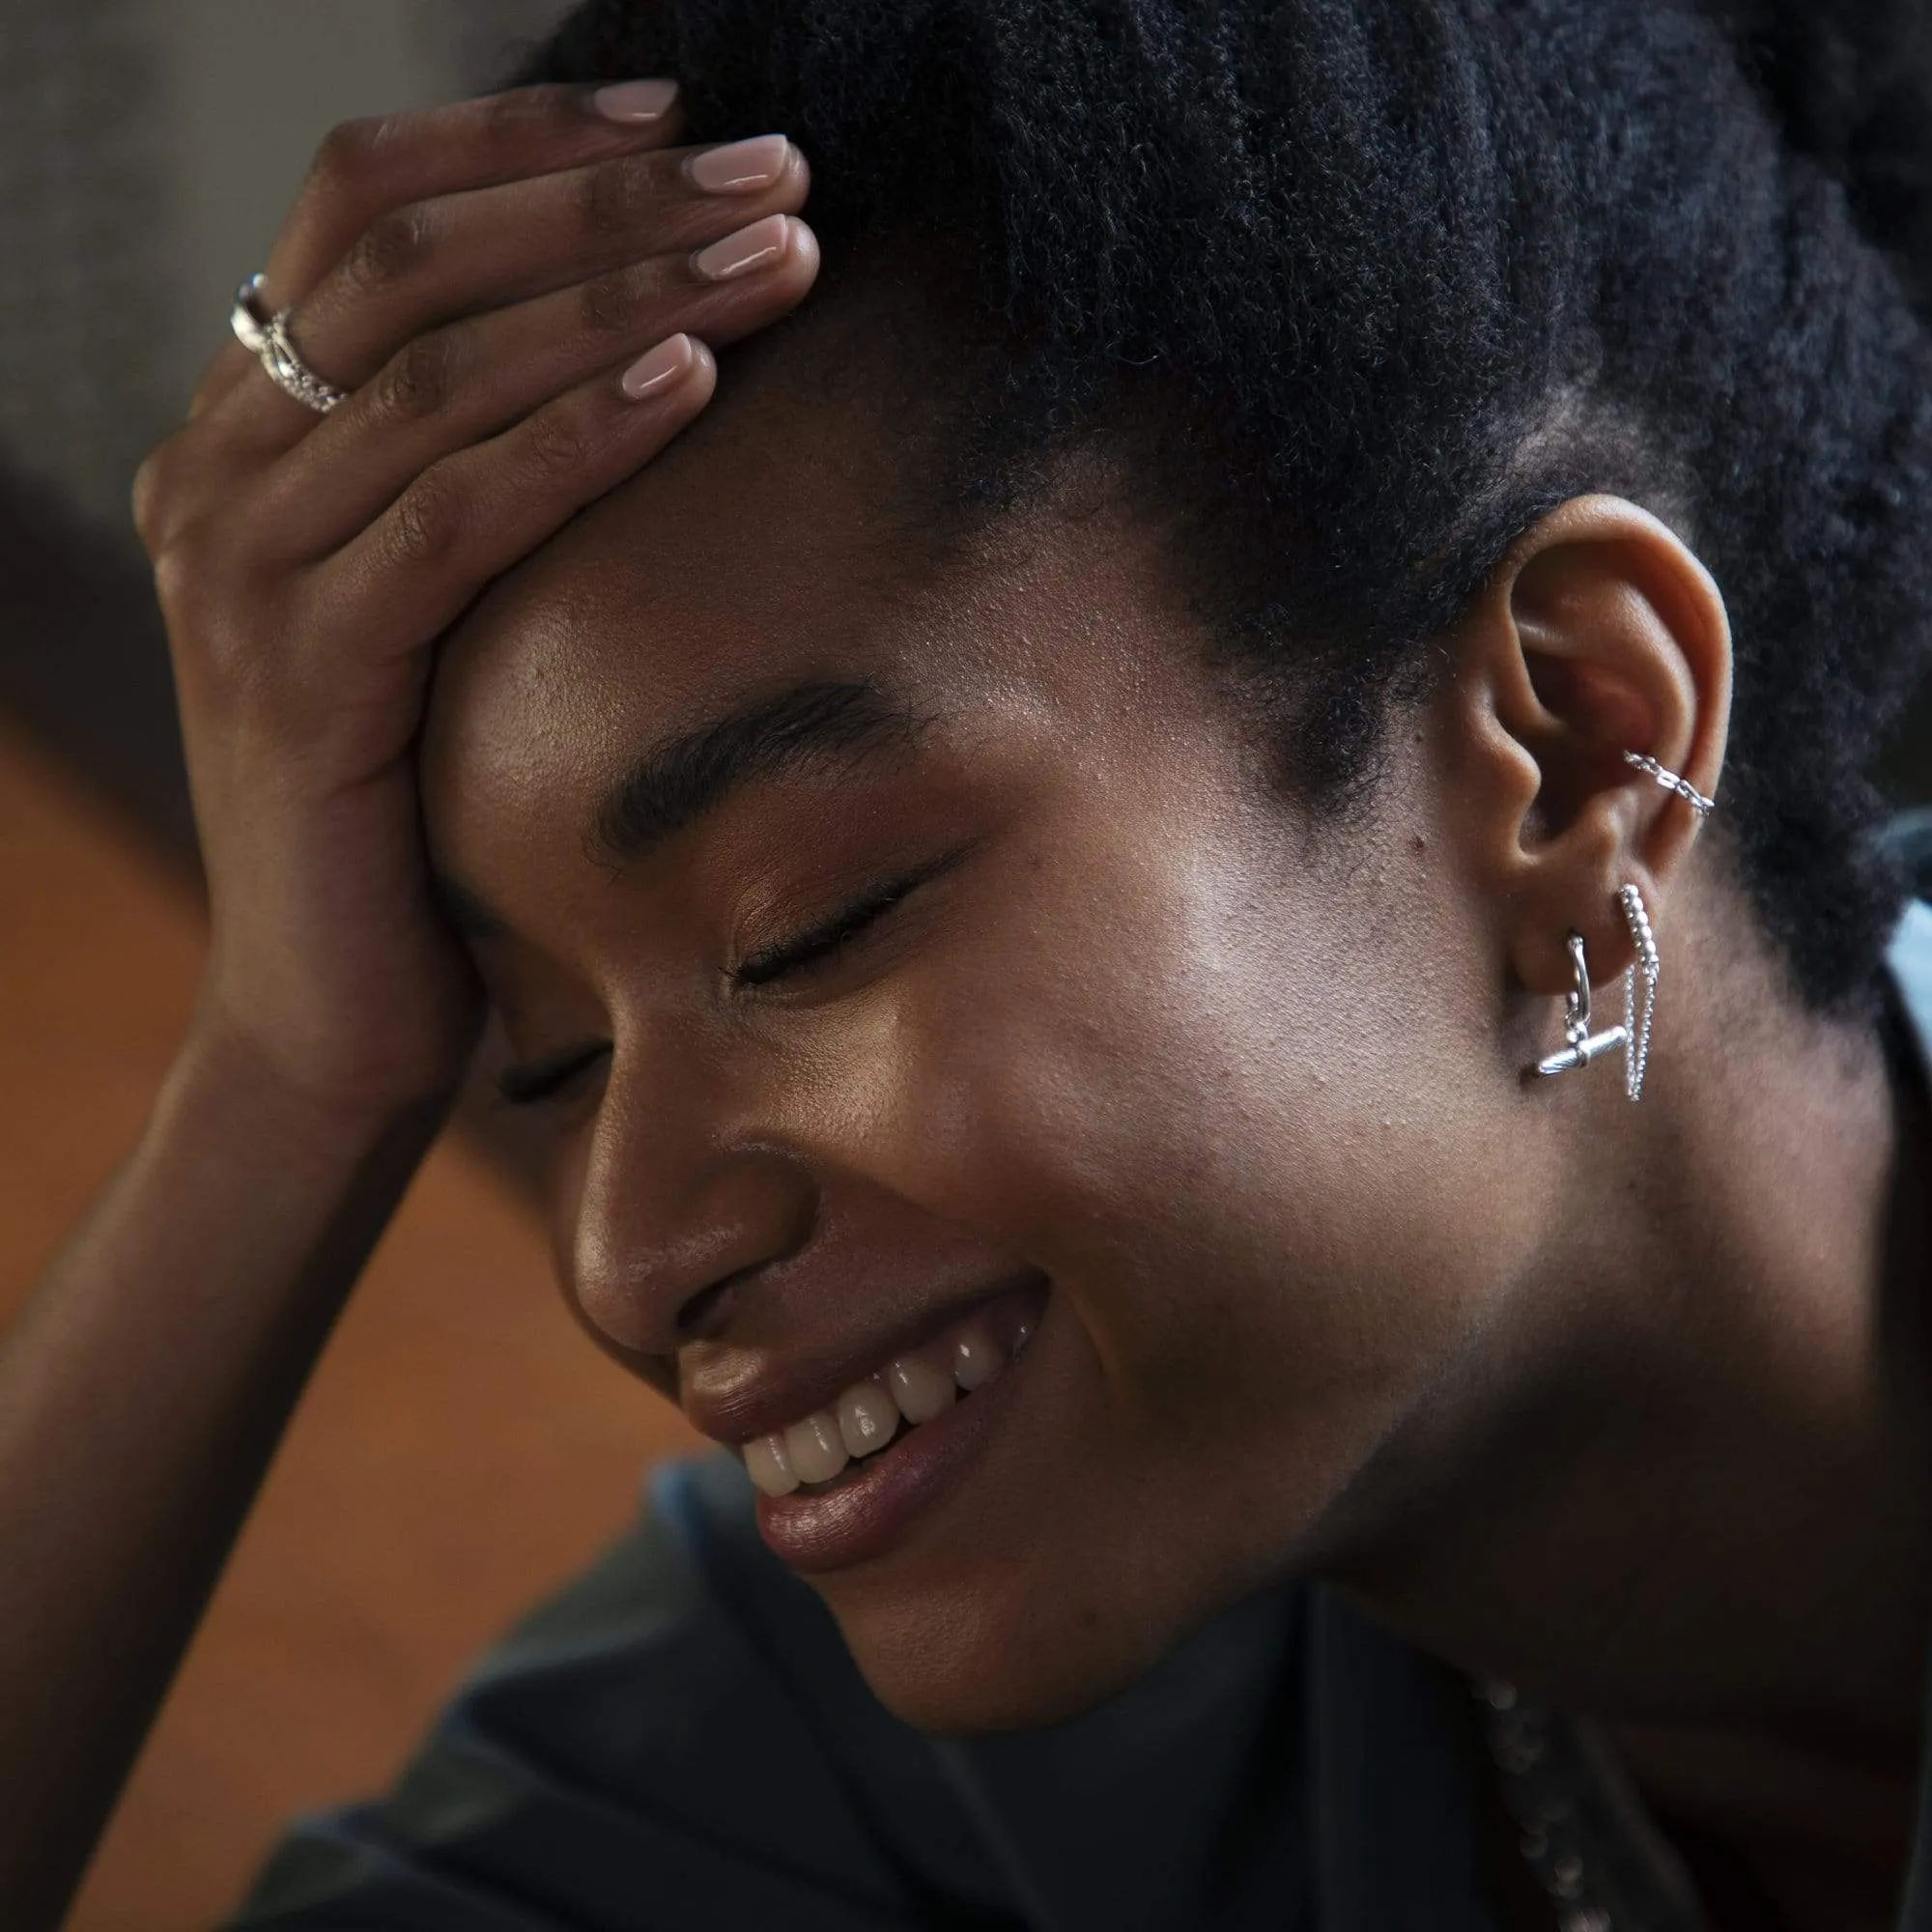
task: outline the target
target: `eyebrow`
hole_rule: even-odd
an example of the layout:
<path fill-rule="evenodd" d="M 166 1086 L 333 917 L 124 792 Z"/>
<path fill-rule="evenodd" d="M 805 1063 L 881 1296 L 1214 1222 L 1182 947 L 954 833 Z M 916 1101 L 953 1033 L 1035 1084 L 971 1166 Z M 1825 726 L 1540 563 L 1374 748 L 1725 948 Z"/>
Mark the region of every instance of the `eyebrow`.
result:
<path fill-rule="evenodd" d="M 640 756 L 604 797 L 589 827 L 586 850 L 617 866 L 638 861 L 673 835 L 720 807 L 731 794 L 753 781 L 795 767 L 851 762 L 881 753 L 905 749 L 915 742 L 927 722 L 870 681 L 801 683 L 664 742 Z"/>
<path fill-rule="evenodd" d="M 639 756 L 602 797 L 585 830 L 584 850 L 591 860 L 619 867 L 642 859 L 670 837 L 716 810 L 745 785 L 788 769 L 854 762 L 913 746 L 930 722 L 871 681 L 806 681 L 757 699 L 662 742 Z M 446 874 L 434 879 L 436 893 L 460 932 L 476 940 L 507 936 L 509 925 L 473 893 Z"/>

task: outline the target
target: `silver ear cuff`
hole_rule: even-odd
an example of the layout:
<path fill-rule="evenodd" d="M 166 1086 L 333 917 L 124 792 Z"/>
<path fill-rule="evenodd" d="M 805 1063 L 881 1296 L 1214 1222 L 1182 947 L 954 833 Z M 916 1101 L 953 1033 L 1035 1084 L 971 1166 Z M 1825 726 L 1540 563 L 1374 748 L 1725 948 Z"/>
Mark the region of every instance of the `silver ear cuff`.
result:
<path fill-rule="evenodd" d="M 1626 750 L 1623 755 L 1626 763 L 1649 775 L 1664 789 L 1684 799 L 1702 817 L 1715 810 L 1715 800 L 1701 793 L 1685 779 L 1662 766 L 1654 758 Z"/>
<path fill-rule="evenodd" d="M 1537 1074 L 1551 1077 L 1585 1065 L 1620 1045 L 1625 1049 L 1626 1094 L 1634 1102 L 1640 1099 L 1647 1064 L 1661 965 L 1656 940 L 1641 895 L 1634 883 L 1622 887 L 1617 897 L 1635 945 L 1635 958 L 1624 975 L 1625 1021 L 1594 1034 L 1591 1029 L 1591 989 L 1582 935 L 1572 931 L 1567 942 L 1574 974 L 1574 988 L 1566 995 L 1565 1029 L 1566 1048 L 1538 1062 Z M 1640 972 L 1644 981 L 1640 1005 L 1635 990 L 1635 976 Z"/>

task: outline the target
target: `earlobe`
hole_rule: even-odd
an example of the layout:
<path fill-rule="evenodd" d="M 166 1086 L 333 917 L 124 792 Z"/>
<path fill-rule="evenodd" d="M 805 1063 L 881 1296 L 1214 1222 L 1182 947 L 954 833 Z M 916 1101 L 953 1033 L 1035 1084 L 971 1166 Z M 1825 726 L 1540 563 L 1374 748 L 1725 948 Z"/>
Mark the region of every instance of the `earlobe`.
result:
<path fill-rule="evenodd" d="M 1619 912 L 1618 892 L 1634 882 L 1654 912 L 1665 905 L 1702 817 L 1691 797 L 1715 794 L 1727 730 L 1731 685 L 1730 633 L 1720 594 L 1709 574 L 1678 537 L 1651 514 L 1618 497 L 1588 496 L 1559 506 L 1520 538 L 1479 595 L 1456 637 L 1457 816 L 1480 876 L 1492 882 L 1514 972 L 1531 991 L 1560 995 L 1572 985 L 1571 932 L 1584 936 L 1593 976 L 1615 977 L 1632 959 L 1632 933 Z M 1675 791 L 1631 761 L 1633 753 L 1684 780 L 1689 790 Z"/>

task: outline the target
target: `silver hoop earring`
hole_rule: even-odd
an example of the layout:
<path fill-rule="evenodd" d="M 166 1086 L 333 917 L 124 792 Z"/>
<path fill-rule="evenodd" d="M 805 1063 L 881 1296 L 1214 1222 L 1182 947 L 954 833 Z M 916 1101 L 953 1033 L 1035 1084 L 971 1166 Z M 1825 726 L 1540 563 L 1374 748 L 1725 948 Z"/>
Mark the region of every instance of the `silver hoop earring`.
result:
<path fill-rule="evenodd" d="M 1566 996 L 1565 1028 L 1566 1048 L 1538 1062 L 1536 1072 L 1550 1077 L 1580 1067 L 1621 1045 L 1625 1050 L 1626 1094 L 1633 1102 L 1639 1100 L 1646 1072 L 1660 970 L 1657 943 L 1639 890 L 1629 883 L 1618 893 L 1618 904 L 1631 930 L 1636 957 L 1624 975 L 1625 1021 L 1596 1034 L 1591 1032 L 1591 990 L 1582 936 L 1573 930 L 1567 940 L 1575 985 Z M 1634 979 L 1640 971 L 1644 983 L 1640 1011 Z"/>
<path fill-rule="evenodd" d="M 1539 1061 L 1536 1070 L 1540 1076 L 1552 1076 L 1587 1065 L 1603 1054 L 1630 1041 L 1629 1025 L 1614 1026 L 1595 1035 L 1591 1031 L 1591 988 L 1582 936 L 1573 930 L 1568 936 L 1567 945 L 1573 968 L 1574 987 L 1566 996 L 1565 1026 L 1566 1050 Z"/>

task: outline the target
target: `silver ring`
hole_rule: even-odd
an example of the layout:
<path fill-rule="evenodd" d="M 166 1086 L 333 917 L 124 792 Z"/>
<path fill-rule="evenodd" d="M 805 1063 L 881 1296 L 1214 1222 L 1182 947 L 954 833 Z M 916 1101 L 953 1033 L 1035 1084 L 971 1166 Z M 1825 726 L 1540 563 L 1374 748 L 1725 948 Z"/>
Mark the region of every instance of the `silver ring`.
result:
<path fill-rule="evenodd" d="M 245 280 L 238 290 L 230 318 L 231 327 L 236 336 L 250 353 L 260 356 L 266 343 L 266 330 L 270 318 L 264 310 L 261 294 L 265 278 L 259 273 Z"/>
<path fill-rule="evenodd" d="M 256 273 L 239 289 L 229 321 L 236 337 L 250 351 L 278 388 L 316 412 L 327 414 L 347 398 L 348 392 L 324 381 L 308 368 L 294 347 L 287 327 L 292 311 L 286 308 L 272 315 L 266 313 L 262 298 L 264 277 Z"/>

